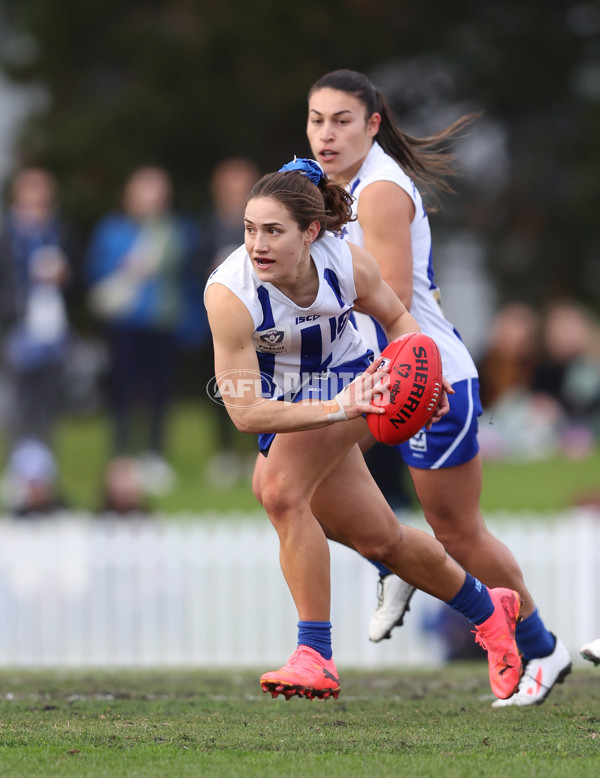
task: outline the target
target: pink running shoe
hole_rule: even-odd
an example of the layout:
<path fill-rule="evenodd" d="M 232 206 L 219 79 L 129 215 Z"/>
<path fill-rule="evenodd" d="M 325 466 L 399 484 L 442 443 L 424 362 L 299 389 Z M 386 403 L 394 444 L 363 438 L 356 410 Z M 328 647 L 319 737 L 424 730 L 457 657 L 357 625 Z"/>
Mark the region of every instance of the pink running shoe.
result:
<path fill-rule="evenodd" d="M 508 699 L 517 691 L 522 672 L 522 662 L 515 640 L 515 629 L 522 602 L 519 594 L 515 591 L 505 588 L 488 589 L 494 606 L 494 613 L 484 622 L 476 626 L 475 639 L 488 653 L 489 671 L 489 677 L 492 690 L 498 699 Z"/>
<path fill-rule="evenodd" d="M 300 645 L 291 657 L 286 665 L 278 670 L 265 673 L 260 680 L 263 692 L 270 692 L 273 698 L 282 693 L 287 700 L 294 696 L 305 697 L 311 700 L 315 698 L 326 699 L 332 696 L 337 699 L 340 689 L 338 672 L 332 659 L 327 660 L 315 650 L 305 645 Z"/>

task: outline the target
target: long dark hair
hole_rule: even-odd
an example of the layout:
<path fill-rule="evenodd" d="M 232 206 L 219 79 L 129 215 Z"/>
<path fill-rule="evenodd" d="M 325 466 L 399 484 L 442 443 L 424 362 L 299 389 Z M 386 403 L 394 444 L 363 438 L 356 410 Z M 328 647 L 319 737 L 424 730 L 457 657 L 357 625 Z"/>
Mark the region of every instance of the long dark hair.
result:
<path fill-rule="evenodd" d="M 327 230 L 337 232 L 349 221 L 353 220 L 352 211 L 352 196 L 341 186 L 323 177 L 317 186 L 304 174 L 296 171 L 280 171 L 265 175 L 255 184 L 248 196 L 248 201 L 258 197 L 266 197 L 275 199 L 286 207 L 302 231 L 306 230 L 313 221 L 320 221 L 321 227 L 317 240 Z"/>
<path fill-rule="evenodd" d="M 351 94 L 364 104 L 367 119 L 375 112 L 381 114 L 381 123 L 375 138 L 386 153 L 396 160 L 401 167 L 416 183 L 435 196 L 435 192 L 455 193 L 448 180 L 448 176 L 456 175 L 455 155 L 448 150 L 448 143 L 454 139 L 481 114 L 477 113 L 466 114 L 439 132 L 422 138 L 416 138 L 402 131 L 398 126 L 388 101 L 364 74 L 346 69 L 341 69 L 326 74 L 315 82 L 309 92 L 309 98 L 324 87 Z"/>

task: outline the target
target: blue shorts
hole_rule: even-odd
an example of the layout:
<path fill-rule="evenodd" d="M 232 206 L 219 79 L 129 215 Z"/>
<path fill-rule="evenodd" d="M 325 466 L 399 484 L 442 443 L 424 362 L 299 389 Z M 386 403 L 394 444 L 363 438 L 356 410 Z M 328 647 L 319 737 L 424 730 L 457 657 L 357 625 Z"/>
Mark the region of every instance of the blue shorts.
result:
<path fill-rule="evenodd" d="M 439 469 L 463 464 L 471 460 L 480 451 L 477 437 L 478 427 L 478 417 L 483 413 L 479 393 L 479 380 L 473 378 L 453 383 L 454 395 L 448 395 L 451 410 L 439 421 L 434 423 L 429 431 L 422 429 L 408 441 L 397 446 L 405 463 L 410 466 L 421 469 Z"/>

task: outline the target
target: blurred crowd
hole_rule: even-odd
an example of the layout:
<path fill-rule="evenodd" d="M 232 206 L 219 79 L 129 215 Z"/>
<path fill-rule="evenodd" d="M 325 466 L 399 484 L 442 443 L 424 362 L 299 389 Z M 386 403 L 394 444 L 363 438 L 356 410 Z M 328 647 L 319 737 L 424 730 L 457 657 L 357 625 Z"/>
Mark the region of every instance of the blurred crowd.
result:
<path fill-rule="evenodd" d="M 560 453 L 573 458 L 585 457 L 597 446 L 600 439 L 600 324 L 591 312 L 572 300 L 557 300 L 541 311 L 521 302 L 509 303 L 496 314 L 489 335 L 489 345 L 479 365 L 482 403 L 485 411 L 480 423 L 480 439 L 483 455 L 488 458 L 538 459 Z"/>
<path fill-rule="evenodd" d="M 178 211 L 173 183 L 167 170 L 154 166 L 138 167 L 123 181 L 120 202 L 96 224 L 86 240 L 75 239 L 61 210 L 58 184 L 51 171 L 34 167 L 19 169 L 9 181 L 0 217 L 0 415 L 3 454 L 0 496 L 3 510 L 24 516 L 68 507 L 68 496 L 62 493 L 57 453 L 57 431 L 65 413 L 102 408 L 111 420 L 111 442 L 103 472 L 98 474 L 98 512 L 125 515 L 149 512 L 152 495 L 167 493 L 176 486 L 177 476 L 169 457 L 168 421 L 179 387 L 181 357 L 187 352 L 197 354 L 195 380 L 198 401 L 205 401 L 204 388 L 212 374 L 212 349 L 201 295 L 209 272 L 243 241 L 242 219 L 246 196 L 261 174 L 253 160 L 231 157 L 218 163 L 210 181 L 210 206 L 206 213 L 190 215 Z M 600 325 L 591 312 L 572 300 L 557 300 L 541 311 L 523 302 L 510 302 L 497 312 L 479 365 L 484 413 L 480 426 L 480 441 L 484 457 L 534 459 L 558 452 L 580 458 L 594 449 L 600 439 Z M 216 450 L 204 474 L 214 485 L 225 488 L 250 475 L 254 454 L 253 441 L 237 432 L 221 405 L 210 407 L 216 430 Z M 375 467 L 385 492 L 401 506 L 406 496 L 402 488 L 394 495 L 399 463 L 389 455 L 383 464 L 379 455 Z M 71 313 L 83 304 L 92 332 L 83 334 Z"/>
<path fill-rule="evenodd" d="M 23 516 L 68 507 L 68 496 L 62 493 L 57 453 L 57 431 L 65 413 L 102 408 L 110 420 L 111 442 L 103 472 L 99 474 L 98 512 L 125 515 L 148 512 L 152 496 L 167 493 L 175 487 L 177 476 L 169 460 L 168 419 L 177 395 L 180 363 L 186 352 L 198 353 L 197 396 L 201 402 L 212 368 L 212 349 L 202 298 L 204 284 L 211 270 L 243 241 L 242 219 L 246 196 L 261 173 L 250 159 L 231 157 L 220 162 L 213 171 L 210 188 L 211 204 L 206 213 L 188 216 L 177 209 L 173 182 L 166 169 L 151 165 L 133 170 L 123 183 L 119 204 L 99 220 L 86 240 L 74 239 L 62 210 L 57 180 L 49 170 L 35 167 L 19 169 L 9 181 L 0 219 L 0 418 L 4 453 L 0 486 L 2 509 Z M 216 482 L 225 486 L 247 472 L 247 443 L 229 422 L 224 409 L 216 405 L 219 447 L 210 466 Z M 71 311 L 83 304 L 92 332 L 83 334 Z"/>

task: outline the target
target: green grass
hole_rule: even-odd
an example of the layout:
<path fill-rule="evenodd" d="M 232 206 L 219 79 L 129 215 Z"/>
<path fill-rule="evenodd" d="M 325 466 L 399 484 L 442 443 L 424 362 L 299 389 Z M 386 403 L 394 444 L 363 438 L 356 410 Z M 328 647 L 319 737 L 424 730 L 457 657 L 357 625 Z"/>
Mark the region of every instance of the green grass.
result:
<path fill-rule="evenodd" d="M 339 700 L 317 701 L 272 699 L 260 691 L 257 671 L 148 670 L 144 671 L 0 671 L 0 775 L 17 777 L 56 776 L 182 777 L 189 776 L 328 776 L 335 778 L 383 776 L 424 776 L 506 778 L 532 776 L 551 778 L 600 775 L 600 669 L 577 669 L 543 706 L 525 709 L 491 709 L 486 662 L 457 663 L 432 671 L 342 672 L 342 691 Z"/>
<path fill-rule="evenodd" d="M 171 416 L 169 427 L 169 446 L 168 458 L 177 473 L 177 488 L 167 496 L 153 499 L 153 507 L 156 511 L 193 513 L 239 511 L 255 511 L 257 506 L 251 491 L 250 479 L 245 479 L 226 489 L 218 488 L 211 480 L 206 467 L 216 447 L 217 430 L 214 413 L 206 404 L 182 404 L 176 406 Z M 72 417 L 64 420 L 59 436 L 57 449 L 63 487 L 69 504 L 77 509 L 94 510 L 100 502 L 100 485 L 103 471 L 109 455 L 110 435 L 106 417 L 102 415 L 87 417 Z M 239 433 L 242 447 L 246 452 L 253 451 L 253 441 L 243 439 Z"/>
<path fill-rule="evenodd" d="M 214 410 L 208 403 L 180 403 L 175 407 L 170 424 L 170 459 L 178 474 L 178 484 L 174 492 L 155 501 L 154 506 L 158 511 L 201 513 L 216 511 L 255 511 L 257 507 L 247 478 L 226 489 L 220 488 L 210 479 L 206 467 L 212 453 L 217 447 L 217 427 Z M 581 494 L 600 490 L 600 449 L 593 456 L 575 461 L 558 457 L 532 463 L 510 462 L 485 462 L 484 467 L 484 482 L 482 505 L 486 513 L 506 510 L 546 512 L 559 511 L 575 503 Z M 69 502 L 75 507 L 94 510 L 99 501 L 99 485 L 109 446 L 109 436 L 106 420 L 102 415 L 89 418 L 70 418 L 65 421 L 59 438 L 58 451 L 64 487 Z M 251 437 L 237 433 L 237 439 L 244 452 L 252 452 L 255 446 Z"/>
<path fill-rule="evenodd" d="M 592 497 L 598 505 L 600 501 L 600 449 L 591 456 L 578 460 L 555 456 L 544 460 L 531 462 L 505 462 L 497 461 L 484 463 L 484 477 L 482 497 L 482 505 L 486 511 L 536 511 L 545 512 L 560 511 Z"/>

